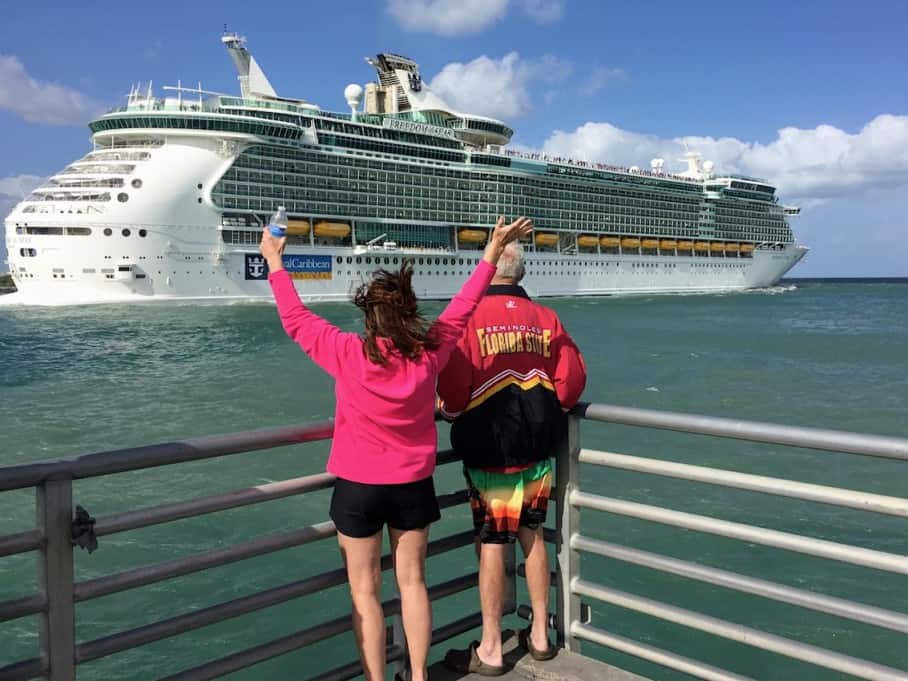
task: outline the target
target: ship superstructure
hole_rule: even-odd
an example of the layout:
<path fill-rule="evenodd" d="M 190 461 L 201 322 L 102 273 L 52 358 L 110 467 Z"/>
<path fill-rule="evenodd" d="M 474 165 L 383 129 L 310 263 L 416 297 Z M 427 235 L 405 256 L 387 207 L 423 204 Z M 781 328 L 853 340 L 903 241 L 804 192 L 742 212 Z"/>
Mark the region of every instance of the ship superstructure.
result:
<path fill-rule="evenodd" d="M 413 260 L 417 292 L 424 298 L 450 298 L 478 259 L 497 216 L 531 215 L 537 228 L 527 244 L 527 289 L 536 296 L 734 290 L 774 285 L 807 251 L 796 243 L 786 218 L 798 210 L 780 205 L 772 185 L 756 178 L 718 174 L 694 152 L 686 153 L 684 172 L 666 173 L 664 159 L 653 159 L 648 170 L 512 151 L 506 147 L 514 131 L 500 121 L 453 110 L 423 82 L 415 61 L 387 52 L 366 60 L 376 69 L 377 81 L 344 89 L 350 112 L 329 112 L 308 101 L 279 97 L 241 38 L 233 33 L 221 38 L 239 71 L 240 97 L 177 85 L 156 98 L 151 87 L 131 89 L 126 105 L 91 121 L 93 149 L 32 192 L 5 220 L 10 269 L 19 291 L 12 300 L 32 305 L 177 299 L 270 299 L 266 269 L 257 249 L 262 226 L 277 206 L 285 206 L 291 218 L 285 263 L 305 300 L 343 300 L 371 271 Z"/>

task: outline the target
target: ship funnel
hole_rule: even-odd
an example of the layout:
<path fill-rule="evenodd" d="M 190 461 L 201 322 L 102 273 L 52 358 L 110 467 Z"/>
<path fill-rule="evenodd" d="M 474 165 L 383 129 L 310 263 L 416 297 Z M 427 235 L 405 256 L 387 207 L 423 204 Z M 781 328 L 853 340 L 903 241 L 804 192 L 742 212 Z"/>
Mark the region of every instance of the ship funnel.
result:
<path fill-rule="evenodd" d="M 235 33 L 226 33 L 221 37 L 222 43 L 226 46 L 237 69 L 242 98 L 257 97 L 278 97 L 276 93 L 262 70 L 246 47 L 246 39 Z"/>

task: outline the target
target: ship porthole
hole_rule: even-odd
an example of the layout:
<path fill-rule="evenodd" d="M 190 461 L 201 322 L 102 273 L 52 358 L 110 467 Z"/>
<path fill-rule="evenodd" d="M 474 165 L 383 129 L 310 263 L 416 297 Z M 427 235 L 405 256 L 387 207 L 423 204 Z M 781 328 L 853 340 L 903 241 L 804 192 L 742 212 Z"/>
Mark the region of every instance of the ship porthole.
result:
<path fill-rule="evenodd" d="M 128 201 L 128 194 L 124 192 L 122 192 L 117 195 L 118 202 L 124 203 Z"/>
<path fill-rule="evenodd" d="M 143 183 L 141 179 L 134 179 L 131 184 L 133 188 L 137 189 L 141 188 Z"/>
<path fill-rule="evenodd" d="M 112 230 L 109 228 L 105 228 L 103 232 L 105 236 L 111 236 L 112 234 Z"/>
<path fill-rule="evenodd" d="M 144 229 L 140 229 L 138 233 L 139 236 L 143 238 L 147 236 L 147 230 Z"/>
<path fill-rule="evenodd" d="M 131 233 L 132 232 L 128 229 L 124 228 L 121 232 L 122 236 L 127 237 L 129 237 Z"/>

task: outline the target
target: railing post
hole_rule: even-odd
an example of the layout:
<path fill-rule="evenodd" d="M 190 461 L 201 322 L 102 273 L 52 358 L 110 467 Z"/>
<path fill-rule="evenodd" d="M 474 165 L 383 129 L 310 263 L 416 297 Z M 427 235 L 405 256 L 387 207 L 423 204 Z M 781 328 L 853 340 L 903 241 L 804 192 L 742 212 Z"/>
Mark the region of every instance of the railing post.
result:
<path fill-rule="evenodd" d="M 72 534 L 72 480 L 49 480 L 37 487 L 37 526 L 44 539 L 39 558 L 39 588 L 43 590 L 47 600 L 47 607 L 40 617 L 40 646 L 42 656 L 48 661 L 48 681 L 75 681 L 75 647 L 73 586 L 74 578 Z"/>
<path fill-rule="evenodd" d="M 580 641 L 571 634 L 572 624 L 580 618 L 580 597 L 572 593 L 571 584 L 573 579 L 579 577 L 580 565 L 580 553 L 571 548 L 571 537 L 579 532 L 579 510 L 569 502 L 571 492 L 579 486 L 580 418 L 568 414 L 567 437 L 557 455 L 556 464 L 555 497 L 557 516 L 556 532 L 557 580 L 557 592 L 556 625 L 558 646 L 578 653 L 580 649 Z"/>

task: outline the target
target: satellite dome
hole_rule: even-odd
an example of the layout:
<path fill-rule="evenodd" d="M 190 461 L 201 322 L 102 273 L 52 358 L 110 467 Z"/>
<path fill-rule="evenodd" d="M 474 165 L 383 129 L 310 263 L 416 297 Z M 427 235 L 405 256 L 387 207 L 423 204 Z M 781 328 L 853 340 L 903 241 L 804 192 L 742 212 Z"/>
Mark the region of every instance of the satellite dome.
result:
<path fill-rule="evenodd" d="M 714 162 L 708 160 L 703 163 L 703 168 L 704 172 L 708 174 L 712 173 L 712 172 L 714 168 Z"/>

